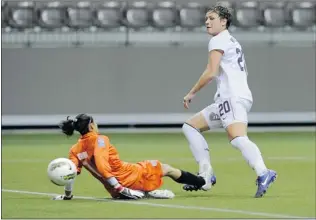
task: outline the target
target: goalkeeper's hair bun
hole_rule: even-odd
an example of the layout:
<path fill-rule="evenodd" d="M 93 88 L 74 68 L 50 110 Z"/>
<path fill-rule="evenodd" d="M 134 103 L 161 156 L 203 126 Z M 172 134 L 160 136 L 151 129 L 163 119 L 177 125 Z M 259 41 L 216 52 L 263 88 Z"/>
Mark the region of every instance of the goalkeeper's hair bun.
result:
<path fill-rule="evenodd" d="M 67 119 L 60 122 L 59 126 L 62 130 L 62 132 L 68 136 L 72 136 L 74 132 L 75 128 L 75 123 L 77 123 L 73 120 L 68 118 L 70 117 L 68 116 L 67 115 Z"/>
<path fill-rule="evenodd" d="M 82 136 L 83 135 L 89 132 L 89 124 L 93 122 L 93 118 L 90 116 L 86 114 L 80 114 L 76 116 L 75 119 L 69 119 L 69 116 L 59 124 L 59 126 L 62 130 L 62 132 L 68 136 L 74 135 L 73 134 L 75 130 L 79 132 Z"/>

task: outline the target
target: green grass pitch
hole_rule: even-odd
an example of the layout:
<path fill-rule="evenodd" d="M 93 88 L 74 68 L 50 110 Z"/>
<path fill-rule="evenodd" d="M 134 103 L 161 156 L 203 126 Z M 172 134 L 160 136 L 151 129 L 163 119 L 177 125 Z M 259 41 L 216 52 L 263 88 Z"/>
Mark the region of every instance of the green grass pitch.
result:
<path fill-rule="evenodd" d="M 214 169 L 217 176 L 217 184 L 209 192 L 186 192 L 182 190 L 182 186 L 166 178 L 163 188 L 172 190 L 177 196 L 171 200 L 144 200 L 119 203 L 108 200 L 86 200 L 77 198 L 71 201 L 53 201 L 50 196 L 8 192 L 4 190 L 14 190 L 49 193 L 63 193 L 63 188 L 58 187 L 49 182 L 46 172 L 47 166 L 50 161 L 58 157 L 66 157 L 70 146 L 76 142 L 77 136 L 68 138 L 62 135 L 50 134 L 40 135 L 36 134 L 24 135 L 2 135 L 2 218 L 147 218 L 275 218 L 285 216 L 315 217 L 315 133 L 309 132 L 299 133 L 250 133 L 249 137 L 259 146 L 265 159 L 267 166 L 274 169 L 278 172 L 278 179 L 272 186 L 264 198 L 257 199 L 253 198 L 256 190 L 255 182 L 256 176 L 243 159 L 239 151 L 231 147 L 224 133 L 209 133 L 205 135 L 210 147 L 210 152 Z M 198 167 L 194 160 L 184 136 L 180 133 L 168 134 L 130 134 L 119 133 L 115 134 L 108 134 L 112 143 L 119 150 L 122 161 L 136 162 L 148 159 L 157 159 L 172 166 L 196 173 Z M 109 196 L 100 183 L 84 170 L 82 174 L 77 177 L 74 187 L 74 195 L 99 198 L 108 198 Z"/>

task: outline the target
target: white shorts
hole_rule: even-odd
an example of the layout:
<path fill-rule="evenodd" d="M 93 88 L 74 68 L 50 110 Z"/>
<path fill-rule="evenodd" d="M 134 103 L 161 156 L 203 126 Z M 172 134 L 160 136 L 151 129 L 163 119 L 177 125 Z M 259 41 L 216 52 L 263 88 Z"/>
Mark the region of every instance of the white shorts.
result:
<path fill-rule="evenodd" d="M 230 125 L 237 122 L 241 122 L 247 124 L 248 122 L 248 118 L 247 116 L 252 106 L 252 101 L 246 99 L 234 97 L 233 98 L 223 99 L 217 99 L 216 102 L 204 108 L 201 112 L 206 120 L 210 129 L 221 128 L 225 128 Z"/>

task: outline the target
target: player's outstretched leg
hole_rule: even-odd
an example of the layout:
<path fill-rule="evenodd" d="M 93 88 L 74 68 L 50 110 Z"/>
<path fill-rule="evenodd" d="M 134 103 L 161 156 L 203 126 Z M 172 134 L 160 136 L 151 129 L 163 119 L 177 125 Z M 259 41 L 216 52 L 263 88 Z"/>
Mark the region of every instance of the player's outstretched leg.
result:
<path fill-rule="evenodd" d="M 185 184 L 186 184 L 196 190 L 201 189 L 206 185 L 206 181 L 204 177 L 195 175 L 189 172 L 174 168 L 171 166 L 167 164 L 163 164 L 162 167 L 163 171 L 163 175 L 169 177 L 178 183 Z M 187 189 L 183 188 L 186 190 L 189 190 Z"/>
<path fill-rule="evenodd" d="M 184 123 L 182 127 L 182 130 L 189 143 L 190 148 L 193 155 L 195 159 L 199 165 L 199 173 L 202 173 L 207 169 L 211 167 L 210 161 L 209 150 L 208 144 L 198 128 L 196 128 L 196 125 L 192 125 L 188 123 Z"/>
<path fill-rule="evenodd" d="M 216 179 L 213 173 L 213 169 L 211 165 L 210 157 L 209 152 L 209 148 L 207 143 L 201 132 L 205 131 L 210 129 L 210 126 L 206 119 L 207 117 L 203 115 L 210 115 L 211 113 L 215 114 L 216 106 L 214 105 L 210 105 L 200 112 L 195 115 L 184 123 L 182 127 L 183 132 L 189 143 L 190 148 L 194 157 L 196 161 L 199 165 L 199 170 L 198 175 L 205 179 L 206 183 L 202 188 L 204 190 L 209 190 L 214 184 L 214 179 Z M 194 190 L 190 185 L 183 187 L 187 190 Z M 219 126 L 220 120 L 216 120 L 216 126 Z M 210 123 L 211 124 L 214 122 Z"/>

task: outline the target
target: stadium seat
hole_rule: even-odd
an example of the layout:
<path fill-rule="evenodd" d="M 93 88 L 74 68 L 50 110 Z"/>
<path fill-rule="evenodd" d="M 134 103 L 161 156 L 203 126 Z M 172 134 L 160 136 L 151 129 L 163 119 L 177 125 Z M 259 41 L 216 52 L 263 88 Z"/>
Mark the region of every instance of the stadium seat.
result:
<path fill-rule="evenodd" d="M 119 2 L 115 1 L 111 1 L 109 2 L 105 2 L 103 5 L 97 6 L 95 13 L 96 16 L 95 25 L 102 28 L 117 28 L 121 26 L 123 17 L 122 10 L 123 5 Z"/>
<path fill-rule="evenodd" d="M 128 27 L 136 29 L 148 27 L 150 24 L 149 20 L 150 18 L 150 13 L 148 9 L 148 5 L 147 3 L 143 1 L 138 1 L 140 2 L 135 2 L 128 6 L 125 12 L 125 22 Z"/>
<path fill-rule="evenodd" d="M 159 28 L 166 28 L 175 27 L 177 23 L 178 19 L 176 6 L 174 2 L 160 2 L 153 8 L 152 12 L 152 16 L 153 26 Z"/>
<path fill-rule="evenodd" d="M 285 3 L 283 2 L 270 2 L 272 1 L 268 2 L 261 3 L 260 8 L 262 9 L 264 21 L 264 25 L 268 27 L 281 27 L 285 25 L 287 20 L 286 15 L 285 7 Z"/>
<path fill-rule="evenodd" d="M 180 23 L 181 27 L 188 28 L 195 28 L 200 27 L 205 25 L 205 16 L 206 10 L 205 6 L 202 5 L 198 3 L 191 2 L 186 5 L 183 6 L 179 11 L 180 19 Z"/>
<path fill-rule="evenodd" d="M 93 15 L 92 11 L 91 4 L 90 2 L 78 2 L 75 6 L 71 6 L 67 8 L 68 24 L 70 27 L 75 28 L 90 28 L 93 22 Z"/>
<path fill-rule="evenodd" d="M 23 2 L 18 2 L 9 6 L 8 7 L 7 11 L 8 19 L 8 23 L 11 27 L 19 29 L 31 28 L 35 26 L 36 18 L 34 6 L 35 8 L 35 6 L 34 2 L 31 2 L 25 1 Z"/>
<path fill-rule="evenodd" d="M 40 27 L 48 29 L 60 28 L 64 26 L 66 22 L 66 8 L 62 6 L 63 5 L 59 2 L 49 2 L 44 6 L 38 9 L 38 22 Z"/>
<path fill-rule="evenodd" d="M 227 7 L 232 9 L 233 7 L 233 2 L 231 1 L 216 1 L 216 4 L 219 5 Z"/>
<path fill-rule="evenodd" d="M 123 26 L 134 29 L 145 28 L 151 26 L 160 29 L 171 28 L 179 25 L 184 28 L 191 29 L 204 27 L 205 18 L 206 5 L 196 2 L 183 3 L 170 0 L 153 2 L 152 0 L 144 1 L 109 0 L 97 3 L 91 0 L 71 1 L 52 0 L 48 1 L 29 1 L 1 1 L 1 11 L 2 9 L 1 21 L 2 27 L 9 27 L 13 30 L 22 30 L 38 26 L 45 29 L 52 30 L 68 26 L 71 28 L 80 29 L 90 28 L 93 26 L 106 29 L 119 28 Z M 310 0 L 296 1 L 271 1 L 267 0 L 263 1 L 234 1 L 216 1 L 216 4 L 223 5 L 234 9 L 234 18 L 233 25 L 245 30 L 257 27 L 261 25 L 272 28 L 287 27 L 291 29 L 290 25 L 295 28 L 305 29 L 311 27 L 316 27 L 316 2 Z"/>
<path fill-rule="evenodd" d="M 315 24 L 316 14 L 315 5 L 315 3 L 311 2 L 305 2 L 307 1 L 303 2 L 295 3 L 291 9 L 291 14 L 292 24 L 294 27 L 303 28 L 309 27 Z"/>
<path fill-rule="evenodd" d="M 252 1 L 248 1 L 246 2 L 241 2 L 236 4 L 235 13 L 236 22 L 237 26 L 244 28 L 251 28 L 256 27 L 259 25 L 260 25 L 261 16 L 259 12 L 258 2 Z"/>

